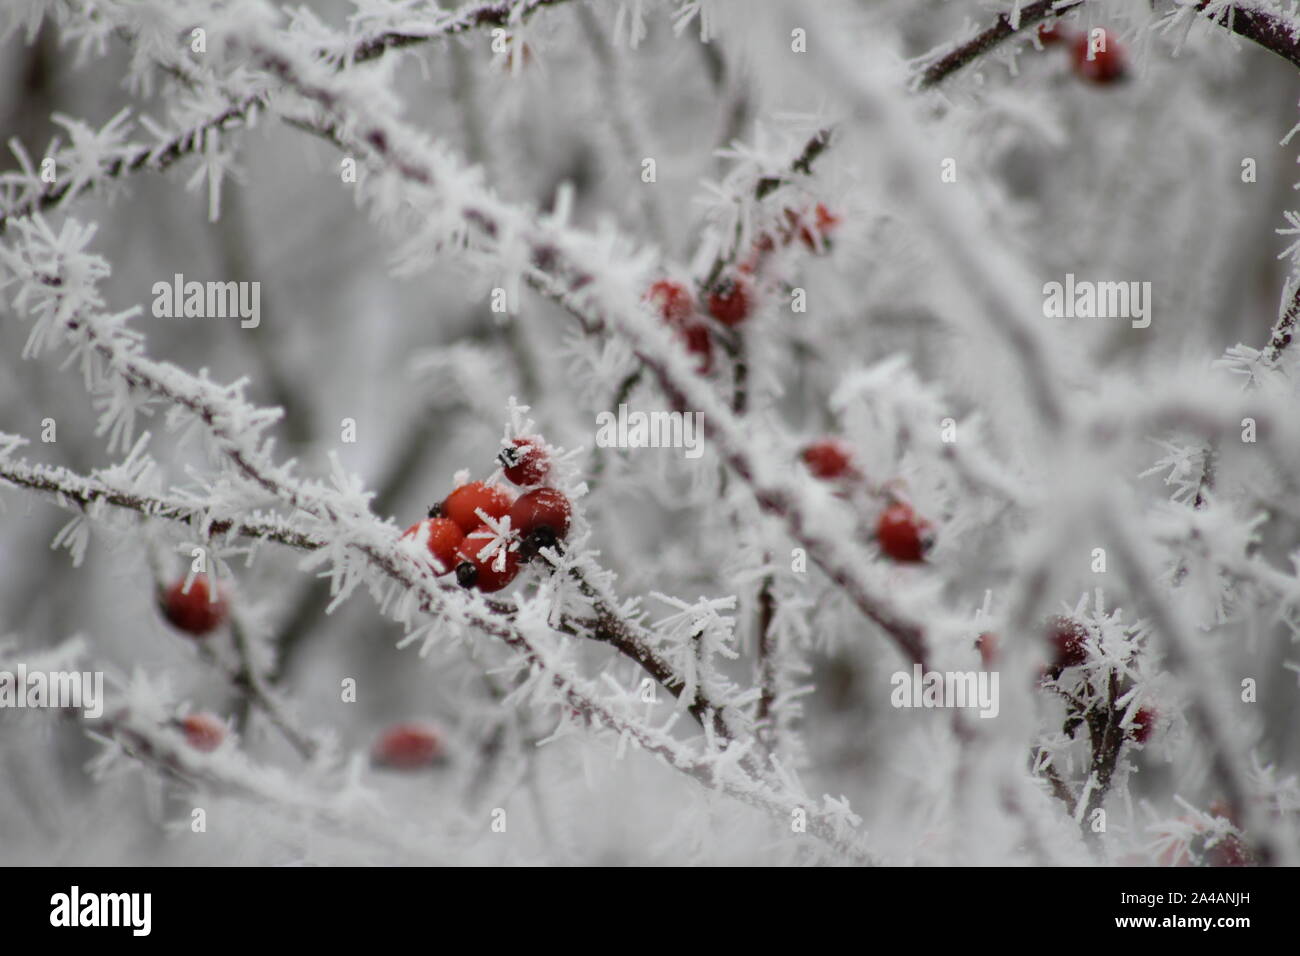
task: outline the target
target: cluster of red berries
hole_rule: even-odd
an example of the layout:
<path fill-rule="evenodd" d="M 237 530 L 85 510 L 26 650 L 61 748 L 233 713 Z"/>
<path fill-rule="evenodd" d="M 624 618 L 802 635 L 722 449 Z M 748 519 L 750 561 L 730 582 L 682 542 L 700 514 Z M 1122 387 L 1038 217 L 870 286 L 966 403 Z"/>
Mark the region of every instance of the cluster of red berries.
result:
<path fill-rule="evenodd" d="M 218 586 L 214 594 L 206 575 L 198 575 L 192 581 L 187 592 L 184 579 L 178 580 L 159 597 L 159 606 L 162 614 L 172 626 L 194 637 L 206 637 L 222 625 L 228 616 L 229 602 L 224 590 Z"/>
<path fill-rule="evenodd" d="M 402 722 L 390 726 L 378 738 L 371 751 L 371 761 L 377 766 L 400 770 L 416 770 L 435 765 L 445 757 L 445 749 L 442 735 L 436 727 L 422 722 Z"/>
<path fill-rule="evenodd" d="M 514 498 L 506 488 L 475 480 L 455 488 L 441 503 L 430 509 L 428 517 L 407 529 L 402 537 L 415 537 L 425 543 L 435 563 L 435 573 L 442 574 L 454 571 L 459 585 L 492 594 L 510 585 L 524 564 L 544 548 L 555 548 L 568 536 L 573 510 L 567 497 L 555 488 L 540 486 L 550 473 L 550 461 L 540 438 L 523 437 L 514 439 L 498 456 L 506 479 L 528 490 Z M 498 537 L 482 516 L 498 521 L 509 516 L 511 539 L 508 545 L 497 541 Z"/>
<path fill-rule="evenodd" d="M 894 500 L 882 510 L 876 521 L 875 537 L 883 553 L 897 562 L 911 563 L 922 562 L 933 546 L 934 536 L 932 524 L 917 514 L 911 505 L 903 501 Z M 826 481 L 851 483 L 862 479 L 862 473 L 854 463 L 851 450 L 845 442 L 836 438 L 823 438 L 802 449 L 800 457 L 814 477 Z"/>
<path fill-rule="evenodd" d="M 1109 85 L 1126 79 L 1128 75 L 1127 55 L 1123 47 L 1111 32 L 1103 29 L 1099 35 L 1094 51 L 1091 32 L 1076 33 L 1058 20 L 1051 24 L 1044 24 L 1039 27 L 1038 36 L 1044 46 L 1068 46 L 1074 72 L 1079 78 L 1098 85 Z"/>
<path fill-rule="evenodd" d="M 703 306 L 705 314 L 725 326 L 734 328 L 741 325 L 752 314 L 756 297 L 753 280 L 768 255 L 779 246 L 788 246 L 797 239 L 813 252 L 821 252 L 829 248 L 831 233 L 840 221 L 824 204 L 818 203 L 813 209 L 801 212 L 792 208 L 784 209 L 785 221 L 774 234 L 765 232 L 757 237 L 749 254 L 731 273 L 720 278 L 705 291 Z M 682 341 L 688 352 L 698 357 L 697 372 L 708 375 L 713 365 L 713 344 L 708 325 L 697 309 L 695 298 L 684 283 L 662 278 L 651 285 L 645 296 Z"/>

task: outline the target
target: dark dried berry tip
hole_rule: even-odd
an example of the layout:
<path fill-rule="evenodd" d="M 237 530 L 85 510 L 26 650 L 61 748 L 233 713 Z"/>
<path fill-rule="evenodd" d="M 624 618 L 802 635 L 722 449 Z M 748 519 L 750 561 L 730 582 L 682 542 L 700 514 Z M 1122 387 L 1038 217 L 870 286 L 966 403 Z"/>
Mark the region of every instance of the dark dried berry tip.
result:
<path fill-rule="evenodd" d="M 429 507 L 426 518 L 433 519 L 441 517 L 442 513 L 442 504 L 439 502 Z"/>
<path fill-rule="evenodd" d="M 476 568 L 471 562 L 462 562 L 455 569 L 456 577 L 458 584 L 463 588 L 472 588 L 477 580 L 478 573 Z"/>
<path fill-rule="evenodd" d="M 521 558 L 526 561 L 537 555 L 543 548 L 561 551 L 557 537 L 553 529 L 544 527 L 533 530 L 521 540 L 520 551 Z"/>
<path fill-rule="evenodd" d="M 498 462 L 505 468 L 510 468 L 516 466 L 522 460 L 522 456 L 517 447 L 512 445 L 501 449 L 497 457 Z"/>

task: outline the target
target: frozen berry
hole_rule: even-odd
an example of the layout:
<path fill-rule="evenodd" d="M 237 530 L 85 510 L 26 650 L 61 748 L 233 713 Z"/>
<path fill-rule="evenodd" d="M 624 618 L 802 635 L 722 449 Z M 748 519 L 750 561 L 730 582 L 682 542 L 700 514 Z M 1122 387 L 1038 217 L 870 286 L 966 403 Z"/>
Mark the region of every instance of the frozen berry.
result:
<path fill-rule="evenodd" d="M 493 593 L 509 585 L 517 575 L 520 567 L 520 554 L 502 544 L 484 554 L 496 536 L 486 525 L 482 525 L 464 538 L 458 551 L 458 563 L 456 569 L 457 582 L 464 588 L 474 588 L 485 593 Z"/>
<path fill-rule="evenodd" d="M 1038 36 L 1040 41 L 1045 47 L 1063 44 L 1071 40 L 1072 32 L 1060 20 L 1050 23 L 1042 23 L 1038 28 Z"/>
<path fill-rule="evenodd" d="M 1083 665 L 1088 659 L 1087 643 L 1088 631 L 1081 623 L 1060 615 L 1049 618 L 1047 631 L 1049 643 L 1054 651 L 1054 667 L 1059 668 Z"/>
<path fill-rule="evenodd" d="M 209 713 L 197 713 L 185 716 L 181 721 L 181 727 L 187 742 L 194 749 L 207 753 L 216 750 L 225 738 L 225 726 L 219 719 Z"/>
<path fill-rule="evenodd" d="M 698 357 L 696 370 L 700 375 L 708 374 L 712 368 L 712 339 L 708 328 L 703 323 L 696 321 L 690 321 L 678 328 L 677 333 L 689 353 Z"/>
<path fill-rule="evenodd" d="M 805 447 L 801 453 L 801 458 L 815 477 L 825 480 L 831 480 L 851 476 L 854 470 L 851 450 L 845 442 L 834 438 L 824 438 Z"/>
<path fill-rule="evenodd" d="M 998 648 L 998 638 L 996 634 L 991 632 L 983 632 L 976 638 L 976 647 L 979 652 L 983 666 L 987 670 L 992 669 L 997 658 Z"/>
<path fill-rule="evenodd" d="M 1138 709 L 1129 728 L 1129 734 L 1137 743 L 1146 743 L 1154 730 L 1158 715 L 1155 709 L 1150 707 L 1143 707 Z"/>
<path fill-rule="evenodd" d="M 397 769 L 410 770 L 431 766 L 444 757 L 444 747 L 442 737 L 437 728 L 424 723 L 414 722 L 405 722 L 393 725 L 385 730 L 377 740 L 372 751 L 372 760 L 376 765 Z"/>
<path fill-rule="evenodd" d="M 876 537 L 883 552 L 894 560 L 902 562 L 921 562 L 933 543 L 930 523 L 916 515 L 911 506 L 902 502 L 887 506 L 877 520 Z"/>
<path fill-rule="evenodd" d="M 533 437 L 515 438 L 511 445 L 503 448 L 498 456 L 506 478 L 515 484 L 521 486 L 530 486 L 538 484 L 545 479 L 550 469 L 549 457 L 544 449 L 541 439 Z"/>
<path fill-rule="evenodd" d="M 509 495 L 500 487 L 488 486 L 479 480 L 462 485 L 451 492 L 440 507 L 442 516 L 454 522 L 466 535 L 483 523 L 476 511 L 481 510 L 494 520 L 502 517 L 509 512 L 511 504 Z"/>
<path fill-rule="evenodd" d="M 652 303 L 664 319 L 673 324 L 684 323 L 691 318 L 694 312 L 694 304 L 690 291 L 683 284 L 668 280 L 659 280 L 652 284 L 646 294 L 646 299 Z"/>
<path fill-rule="evenodd" d="M 175 582 L 162 598 L 162 613 L 172 626 L 193 636 L 205 636 L 219 627 L 224 621 L 228 612 L 228 603 L 220 587 L 215 595 L 211 592 L 206 574 L 193 578 L 187 593 L 184 579 Z"/>
<path fill-rule="evenodd" d="M 1205 860 L 1208 865 L 1214 867 L 1241 867 L 1253 865 L 1254 857 L 1249 848 L 1239 837 L 1229 833 L 1207 850 Z"/>
<path fill-rule="evenodd" d="M 810 250 L 816 252 L 828 248 L 830 234 L 841 220 L 828 210 L 824 204 L 818 203 L 812 213 L 799 214 L 789 208 L 785 212 L 789 221 L 792 235 L 797 235 L 800 241 Z"/>
<path fill-rule="evenodd" d="M 549 488 L 540 488 L 526 493 L 516 500 L 510 511 L 511 527 L 521 535 L 521 555 L 526 559 L 530 558 L 542 548 L 552 548 L 567 537 L 573 510 L 567 497 L 557 490 Z"/>
<path fill-rule="evenodd" d="M 436 559 L 438 573 L 445 573 L 453 569 L 456 563 L 456 551 L 464 535 L 460 528 L 454 521 L 444 518 L 432 518 L 418 522 L 403 533 L 402 538 L 412 537 L 427 543 L 428 551 Z"/>
<path fill-rule="evenodd" d="M 708 310 L 713 317 L 725 325 L 734 327 L 740 324 L 749 316 L 751 309 L 751 297 L 747 283 L 741 278 L 729 278 L 721 281 L 708 296 Z"/>
<path fill-rule="evenodd" d="M 1125 78 L 1127 74 L 1126 55 L 1123 48 L 1111 32 L 1102 30 L 1095 40 L 1091 32 L 1080 34 L 1073 40 L 1072 55 L 1076 75 L 1095 84 L 1102 85 L 1112 84 Z"/>

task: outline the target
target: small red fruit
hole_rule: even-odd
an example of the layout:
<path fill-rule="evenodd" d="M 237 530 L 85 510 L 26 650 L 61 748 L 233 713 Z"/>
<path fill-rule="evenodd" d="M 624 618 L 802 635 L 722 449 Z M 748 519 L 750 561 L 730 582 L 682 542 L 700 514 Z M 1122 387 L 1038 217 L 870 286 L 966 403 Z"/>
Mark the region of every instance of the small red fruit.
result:
<path fill-rule="evenodd" d="M 572 507 L 567 497 L 557 490 L 550 488 L 539 488 L 522 495 L 510 509 L 511 527 L 521 535 L 521 550 L 524 560 L 530 559 L 542 548 L 553 548 L 567 537 L 572 517 Z"/>
<path fill-rule="evenodd" d="M 1228 834 L 1221 839 L 1207 851 L 1205 859 L 1208 865 L 1214 867 L 1241 867 L 1254 865 L 1254 857 L 1248 846 L 1238 837 L 1233 834 Z"/>
<path fill-rule="evenodd" d="M 696 321 L 691 321 L 680 327 L 677 331 L 688 352 L 699 357 L 696 367 L 697 374 L 706 375 L 712 370 L 712 338 L 706 325 Z"/>
<path fill-rule="evenodd" d="M 996 634 L 991 632 L 983 632 L 976 638 L 976 647 L 980 654 L 981 660 L 985 670 L 992 669 L 997 658 L 998 646 L 998 638 Z"/>
<path fill-rule="evenodd" d="M 397 723 L 386 729 L 377 740 L 372 751 L 372 760 L 376 765 L 405 770 L 419 769 L 430 766 L 442 759 L 444 755 L 443 739 L 437 728 L 424 723 L 414 722 Z"/>
<path fill-rule="evenodd" d="M 438 574 L 446 573 L 453 569 L 456 563 L 456 550 L 464 536 L 460 528 L 455 522 L 445 518 L 432 518 L 418 522 L 403 533 L 402 538 L 413 537 L 427 541 L 429 551 L 436 561 Z"/>
<path fill-rule="evenodd" d="M 498 457 L 507 479 L 519 486 L 530 486 L 538 484 L 544 480 L 550 469 L 550 461 L 543 447 L 541 439 L 533 437 L 514 438 L 512 445 L 503 448 Z"/>
<path fill-rule="evenodd" d="M 486 525 L 482 525 L 466 536 L 460 545 L 456 570 L 457 582 L 464 588 L 474 588 L 485 593 L 493 593 L 507 587 L 518 574 L 521 562 L 519 552 L 500 546 L 485 556 L 480 556 L 496 536 Z"/>
<path fill-rule="evenodd" d="M 751 298 L 748 285 L 742 278 L 729 278 L 721 281 L 708 296 L 708 310 L 713 317 L 725 325 L 734 327 L 740 324 L 749 316 L 751 309 Z"/>
<path fill-rule="evenodd" d="M 836 438 L 824 438 L 805 447 L 800 456 L 814 477 L 825 480 L 831 480 L 854 475 L 855 470 L 853 466 L 852 451 L 846 443 Z"/>
<path fill-rule="evenodd" d="M 690 319 L 694 312 L 694 304 L 690 291 L 683 284 L 669 280 L 658 280 L 652 284 L 646 294 L 646 299 L 656 307 L 664 319 L 673 324 L 681 324 Z"/>
<path fill-rule="evenodd" d="M 1088 631 L 1083 625 L 1069 618 L 1057 615 L 1048 620 L 1048 639 L 1055 653 L 1054 667 L 1059 668 L 1083 665 L 1088 660 L 1087 641 Z"/>
<path fill-rule="evenodd" d="M 220 588 L 214 598 L 210 591 L 207 576 L 199 574 L 193 580 L 187 593 L 184 589 L 185 579 L 179 580 L 165 593 L 162 602 L 162 613 L 173 627 L 197 637 L 205 636 L 219 627 L 224 621 L 228 612 L 228 603 Z"/>
<path fill-rule="evenodd" d="M 823 203 L 817 203 L 811 217 L 806 213 L 801 215 L 790 209 L 785 210 L 792 231 L 797 230 L 798 239 L 810 250 L 816 252 L 827 249 L 830 234 L 840 222 L 839 218 L 829 211 Z"/>
<path fill-rule="evenodd" d="M 931 525 L 924 519 L 917 516 L 909 504 L 896 503 L 884 509 L 877 522 L 876 537 L 883 552 L 894 560 L 902 562 L 921 562 L 933 544 Z"/>
<path fill-rule="evenodd" d="M 1072 54 L 1074 68 L 1077 75 L 1095 84 L 1108 85 L 1124 79 L 1127 74 L 1126 53 L 1116 38 L 1108 31 L 1102 30 L 1097 36 L 1094 50 L 1094 40 L 1091 32 L 1079 34 L 1073 41 Z"/>
<path fill-rule="evenodd" d="M 1038 29 L 1038 37 L 1044 47 L 1058 45 L 1068 42 L 1072 36 L 1072 32 L 1060 20 L 1050 23 L 1041 23 Z"/>
<path fill-rule="evenodd" d="M 181 727 L 187 742 L 191 747 L 205 753 L 212 752 L 220 746 L 225 737 L 225 726 L 219 719 L 208 713 L 189 714 L 181 720 Z"/>
<path fill-rule="evenodd" d="M 1154 730 L 1158 715 L 1157 711 L 1150 707 L 1141 707 L 1137 712 L 1129 728 L 1129 734 L 1137 743 L 1146 743 Z"/>
<path fill-rule="evenodd" d="M 511 504 L 509 495 L 500 487 L 489 486 L 479 480 L 462 485 L 451 492 L 441 505 L 441 515 L 455 523 L 464 534 L 468 534 L 483 523 L 476 511 L 481 510 L 493 519 L 499 519 L 509 512 Z"/>

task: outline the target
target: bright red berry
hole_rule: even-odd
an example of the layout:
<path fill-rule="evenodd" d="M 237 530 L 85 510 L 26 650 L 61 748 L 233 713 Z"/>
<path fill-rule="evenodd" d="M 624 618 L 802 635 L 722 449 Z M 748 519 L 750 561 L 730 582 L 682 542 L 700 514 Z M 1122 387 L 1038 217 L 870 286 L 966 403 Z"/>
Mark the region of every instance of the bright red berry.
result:
<path fill-rule="evenodd" d="M 476 511 L 481 510 L 494 520 L 499 519 L 509 512 L 511 504 L 510 496 L 501 488 L 476 481 L 462 485 L 451 492 L 441 505 L 441 515 L 457 524 L 464 534 L 468 534 L 483 523 Z"/>
<path fill-rule="evenodd" d="M 550 469 L 550 461 L 540 438 L 531 437 L 515 438 L 511 445 L 503 448 L 498 456 L 506 478 L 515 484 L 521 486 L 530 486 L 538 484 L 545 479 Z"/>
<path fill-rule="evenodd" d="M 1110 31 L 1101 30 L 1095 39 L 1091 32 L 1079 34 L 1073 41 L 1072 54 L 1073 63 L 1076 74 L 1082 78 L 1098 85 L 1107 85 L 1123 79 L 1127 76 L 1126 54 L 1119 42 Z"/>
<path fill-rule="evenodd" d="M 487 554 L 482 555 L 496 536 L 486 525 L 482 525 L 466 536 L 458 549 L 457 582 L 464 588 L 474 588 L 485 593 L 493 593 L 507 587 L 518 574 L 521 562 L 519 552 L 500 545 Z"/>
<path fill-rule="evenodd" d="M 197 637 L 205 636 L 218 628 L 225 621 L 228 611 L 228 601 L 220 588 L 214 597 L 210 590 L 206 574 L 194 578 L 187 593 L 184 589 L 185 579 L 177 581 L 165 594 L 162 601 L 162 613 L 173 627 Z"/>
<path fill-rule="evenodd" d="M 1140 707 L 1137 712 L 1129 728 L 1129 734 L 1137 743 L 1147 743 L 1154 729 L 1158 716 L 1157 710 L 1150 707 Z"/>
<path fill-rule="evenodd" d="M 194 749 L 207 753 L 216 750 L 224 740 L 226 731 L 225 726 L 219 719 L 209 713 L 198 713 L 185 716 L 181 721 L 181 727 L 187 742 Z"/>
<path fill-rule="evenodd" d="M 924 519 L 917 516 L 910 505 L 901 502 L 887 506 L 878 518 L 876 532 L 877 541 L 885 554 L 897 561 L 904 562 L 921 562 L 933 543 L 931 525 Z"/>
<path fill-rule="evenodd" d="M 526 493 L 516 500 L 510 511 L 511 526 L 522 538 L 521 551 L 525 559 L 532 558 L 541 548 L 552 547 L 567 537 L 572 517 L 572 507 L 567 497 L 557 490 L 550 488 L 540 488 Z"/>
<path fill-rule="evenodd" d="M 841 440 L 834 438 L 824 438 L 805 447 L 801 453 L 801 458 L 815 477 L 825 480 L 831 480 L 850 476 L 854 473 L 852 453 L 848 445 Z"/>
<path fill-rule="evenodd" d="M 682 324 L 691 318 L 694 312 L 694 302 L 691 294 L 685 285 L 669 280 L 658 280 L 652 284 L 646 294 L 646 299 L 656 307 L 664 319 L 673 324 Z"/>
<path fill-rule="evenodd" d="M 983 632 L 976 638 L 976 647 L 979 652 L 983 666 L 987 670 L 992 669 L 997 658 L 998 648 L 998 638 L 996 634 L 991 632 Z"/>
<path fill-rule="evenodd" d="M 430 553 L 436 560 L 438 573 L 447 573 L 455 567 L 457 548 L 464 536 L 459 526 L 452 520 L 445 518 L 432 518 L 418 522 L 403 533 L 402 538 L 413 537 L 426 542 Z"/>
<path fill-rule="evenodd" d="M 740 278 L 729 278 L 721 281 L 708 296 L 708 310 L 713 317 L 725 325 L 734 327 L 740 324 L 749 316 L 751 309 L 751 296 L 747 282 Z"/>
<path fill-rule="evenodd" d="M 436 727 L 420 722 L 405 722 L 393 725 L 385 730 L 376 741 L 372 751 L 372 760 L 376 765 L 405 770 L 419 769 L 430 766 L 442 759 L 444 755 L 444 746 L 442 736 Z"/>
<path fill-rule="evenodd" d="M 1058 668 L 1077 666 L 1084 664 L 1088 658 L 1087 642 L 1088 632 L 1085 626 L 1078 622 L 1060 615 L 1049 618 L 1047 632 L 1049 642 L 1054 651 L 1054 666 Z"/>

